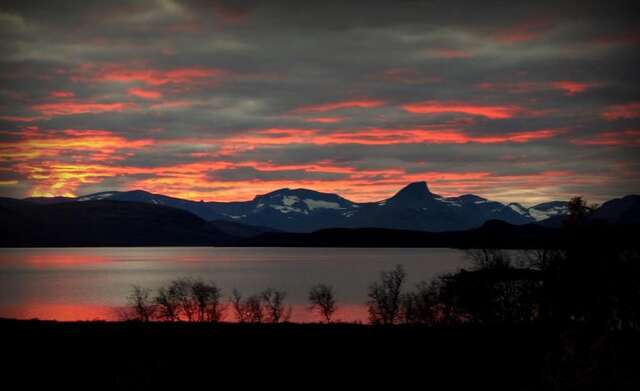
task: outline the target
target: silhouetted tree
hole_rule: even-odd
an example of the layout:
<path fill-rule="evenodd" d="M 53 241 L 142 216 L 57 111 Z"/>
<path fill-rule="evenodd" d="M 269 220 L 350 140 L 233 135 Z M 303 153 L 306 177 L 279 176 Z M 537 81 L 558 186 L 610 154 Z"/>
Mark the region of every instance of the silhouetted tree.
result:
<path fill-rule="evenodd" d="M 382 324 L 387 325 L 396 323 L 400 321 L 401 299 L 401 289 L 405 279 L 406 275 L 402 266 L 398 265 L 394 270 L 390 271 L 381 272 L 379 280 L 370 285 L 368 295 L 369 299 L 367 303 L 370 323 L 374 324 Z"/>
<path fill-rule="evenodd" d="M 557 266 L 560 265 L 565 256 L 564 251 L 559 249 L 539 248 L 541 249 L 533 249 L 521 250 L 519 259 L 520 263 L 519 267 L 533 269 L 543 271 L 548 271 Z"/>
<path fill-rule="evenodd" d="M 151 289 L 134 285 L 129 296 L 127 297 L 128 309 L 125 315 L 126 318 L 147 322 L 153 318 L 156 311 L 151 295 Z"/>
<path fill-rule="evenodd" d="M 337 307 L 332 286 L 322 284 L 317 284 L 311 288 L 309 293 L 310 311 L 316 311 L 324 318 L 327 323 L 330 323 L 333 315 L 336 311 Z"/>
<path fill-rule="evenodd" d="M 240 291 L 234 288 L 233 294 L 230 300 L 237 321 L 241 323 L 249 322 L 254 323 L 262 323 L 265 317 L 262 304 L 262 299 L 260 295 L 253 295 L 244 299 Z"/>
<path fill-rule="evenodd" d="M 193 280 L 189 278 L 178 278 L 170 283 L 169 290 L 178 302 L 181 313 L 185 316 L 187 321 L 193 321 L 197 313 L 197 303 L 193 299 L 192 292 Z"/>
<path fill-rule="evenodd" d="M 197 305 L 193 298 L 191 288 L 193 284 L 193 280 L 188 278 L 180 278 L 170 282 L 169 286 L 160 288 L 156 297 L 155 301 L 159 308 L 159 317 L 165 320 L 174 321 L 178 321 L 184 318 L 189 321 L 193 321 L 197 311 Z"/>
<path fill-rule="evenodd" d="M 220 289 L 212 282 L 206 283 L 200 280 L 192 280 L 190 288 L 192 300 L 194 301 L 196 310 L 197 320 L 203 322 L 219 322 L 223 318 L 226 308 L 221 301 L 222 294 Z"/>
<path fill-rule="evenodd" d="M 176 321 L 180 320 L 180 304 L 178 300 L 174 295 L 174 292 L 169 289 L 165 287 L 161 287 L 158 291 L 158 293 L 154 300 L 157 306 L 158 311 L 157 314 L 158 318 L 168 321 Z"/>
<path fill-rule="evenodd" d="M 265 315 L 262 304 L 262 299 L 260 295 L 252 295 L 246 298 L 245 305 L 248 315 L 248 321 L 252 323 L 261 323 L 265 320 Z"/>
<path fill-rule="evenodd" d="M 511 267 L 511 260 L 508 253 L 502 250 L 496 249 L 489 249 L 484 248 L 480 249 L 472 249 L 466 250 L 466 256 L 471 262 L 475 270 L 485 269 L 494 269 L 507 268 Z"/>
<path fill-rule="evenodd" d="M 274 323 L 278 323 L 282 321 L 288 321 L 292 312 L 291 306 L 285 306 L 284 301 L 286 297 L 286 292 L 269 288 L 261 293 L 261 298 L 264 308 L 264 313 L 268 322 Z"/>
<path fill-rule="evenodd" d="M 416 324 L 433 324 L 436 320 L 437 303 L 436 292 L 432 289 L 433 285 L 423 281 L 416 285 L 416 287 L 414 291 L 403 294 L 401 300 L 401 317 L 403 323 Z"/>
<path fill-rule="evenodd" d="M 241 292 L 234 288 L 232 296 L 230 299 L 231 304 L 237 321 L 241 323 L 248 321 L 249 315 L 244 304 L 243 298 Z"/>

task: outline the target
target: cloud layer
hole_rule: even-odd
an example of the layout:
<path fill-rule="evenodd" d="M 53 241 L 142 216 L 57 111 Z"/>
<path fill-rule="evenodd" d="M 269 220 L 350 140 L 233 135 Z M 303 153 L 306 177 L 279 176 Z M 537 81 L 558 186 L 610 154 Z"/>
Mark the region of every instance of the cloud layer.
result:
<path fill-rule="evenodd" d="M 396 1 L 310 2 L 288 1 L 212 1 L 145 0 L 118 4 L 95 1 L 81 2 L 7 1 L 0 8 L 0 196 L 78 195 L 103 190 L 136 188 L 185 198 L 211 200 L 243 200 L 279 187 L 307 187 L 341 194 L 358 202 L 386 198 L 409 181 L 428 180 L 433 191 L 447 196 L 470 192 L 494 199 L 533 203 L 580 194 L 595 202 L 640 191 L 640 73 L 636 70 L 640 57 L 640 35 L 631 1 L 591 2 L 531 2 Z"/>

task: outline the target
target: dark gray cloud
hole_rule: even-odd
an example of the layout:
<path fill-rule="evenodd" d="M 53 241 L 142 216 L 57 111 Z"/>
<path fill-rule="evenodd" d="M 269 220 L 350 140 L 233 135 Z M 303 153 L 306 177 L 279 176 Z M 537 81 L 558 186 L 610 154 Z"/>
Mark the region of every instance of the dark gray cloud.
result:
<path fill-rule="evenodd" d="M 455 193 L 455 186 L 504 200 L 507 196 L 526 203 L 580 193 L 595 199 L 639 191 L 640 77 L 635 69 L 640 59 L 640 35 L 633 1 L 543 1 L 537 2 L 391 1 L 265 2 L 151 0 L 109 3 L 94 1 L 4 1 L 0 8 L 0 89 L 1 195 L 86 193 L 90 191 L 140 186 L 174 195 L 213 199 L 231 199 L 237 182 L 252 180 L 254 184 L 238 193 L 240 199 L 253 190 L 264 192 L 279 184 L 314 186 L 326 191 L 340 189 L 360 199 L 379 197 L 390 193 L 397 183 L 439 173 L 488 173 L 486 177 L 435 179 L 444 191 Z M 407 130 L 433 132 L 433 138 L 410 139 Z M 106 140 L 67 131 L 71 129 L 109 134 Z M 403 106 L 422 102 L 429 107 L 422 113 L 411 112 Z M 543 131 L 552 132 L 543 137 L 527 136 Z"/>

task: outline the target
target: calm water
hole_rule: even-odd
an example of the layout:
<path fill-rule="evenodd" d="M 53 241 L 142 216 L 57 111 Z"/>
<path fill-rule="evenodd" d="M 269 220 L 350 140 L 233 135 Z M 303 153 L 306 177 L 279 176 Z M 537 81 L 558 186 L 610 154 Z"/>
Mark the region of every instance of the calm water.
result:
<path fill-rule="evenodd" d="M 402 263 L 407 273 L 409 285 L 445 272 L 453 271 L 464 265 L 465 260 L 462 251 L 451 249 L 309 248 L 209 248 L 199 247 L 169 248 L 146 248 L 56 248 L 0 249 L 0 316 L 7 317 L 53 319 L 64 320 L 117 319 L 116 309 L 124 304 L 131 285 L 135 284 L 156 289 L 175 277 L 192 276 L 215 281 L 227 297 L 235 287 L 246 295 L 258 292 L 268 287 L 288 291 L 287 301 L 293 306 L 293 321 L 313 321 L 318 319 L 306 309 L 308 289 L 319 282 L 333 285 L 340 308 L 335 317 L 346 321 L 367 320 L 363 304 L 366 300 L 367 287 L 382 272 Z"/>

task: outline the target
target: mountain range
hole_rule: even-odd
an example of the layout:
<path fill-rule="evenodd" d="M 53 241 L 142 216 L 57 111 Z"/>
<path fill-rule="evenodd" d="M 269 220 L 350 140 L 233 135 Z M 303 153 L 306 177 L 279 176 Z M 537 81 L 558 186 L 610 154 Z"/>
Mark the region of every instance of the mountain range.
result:
<path fill-rule="evenodd" d="M 0 198 L 1 246 L 123 246 L 146 245 L 308 245 L 350 245 L 427 246 L 475 245 L 479 243 L 494 243 L 496 236 L 509 237 L 508 242 L 516 246 L 549 242 L 555 234 L 552 229 L 561 226 L 569 204 L 564 201 L 545 202 L 528 208 L 516 203 L 501 203 L 470 194 L 454 197 L 445 197 L 432 193 L 425 182 L 415 182 L 408 185 L 391 197 L 382 201 L 358 203 L 333 194 L 304 189 L 281 189 L 241 202 L 198 202 L 155 194 L 140 190 L 102 192 L 79 197 L 26 198 L 22 199 Z M 632 195 L 604 202 L 593 214 L 592 219 L 625 226 L 640 224 L 640 195 Z"/>
<path fill-rule="evenodd" d="M 416 182 L 408 185 L 390 198 L 377 202 L 356 203 L 336 194 L 318 192 L 306 189 L 282 189 L 256 196 L 253 200 L 238 202 L 200 202 L 170 197 L 139 190 L 102 192 L 74 198 L 30 198 L 25 200 L 41 204 L 48 204 L 104 200 L 136 202 L 174 207 L 194 214 L 207 221 L 218 220 L 265 227 L 288 232 L 310 232 L 327 228 L 350 228 L 369 227 L 431 231 L 435 232 L 468 229 L 480 226 L 488 220 L 501 220 L 515 225 L 539 222 L 551 217 L 564 215 L 567 211 L 567 201 L 547 202 L 528 208 L 516 203 L 505 204 L 470 194 L 453 197 L 443 197 L 430 191 L 426 182 Z"/>

